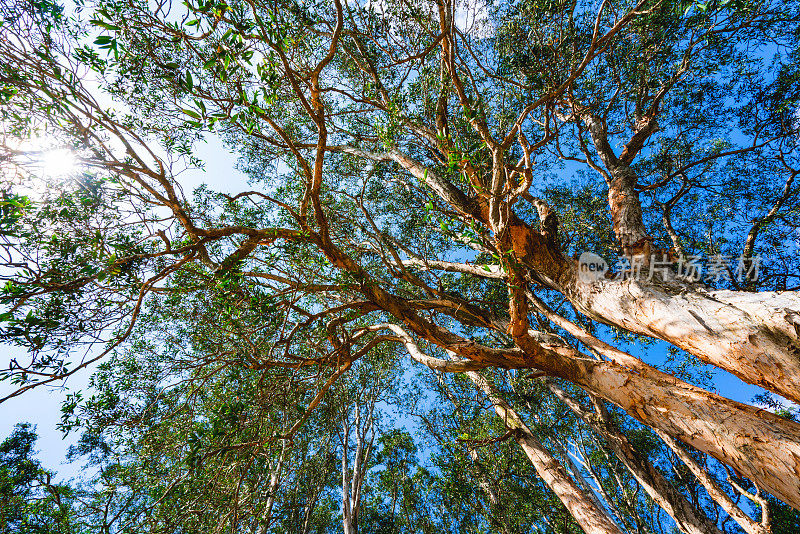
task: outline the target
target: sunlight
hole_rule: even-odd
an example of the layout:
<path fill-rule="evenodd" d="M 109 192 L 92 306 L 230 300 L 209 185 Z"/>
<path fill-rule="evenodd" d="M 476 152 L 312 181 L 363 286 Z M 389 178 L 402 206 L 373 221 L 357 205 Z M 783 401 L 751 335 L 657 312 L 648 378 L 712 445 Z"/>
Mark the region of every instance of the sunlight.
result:
<path fill-rule="evenodd" d="M 43 152 L 41 158 L 40 164 L 41 170 L 41 177 L 46 180 L 66 177 L 76 172 L 78 167 L 77 160 L 75 153 L 67 149 L 56 149 Z"/>
<path fill-rule="evenodd" d="M 28 139 L 21 139 L 10 136 L 0 137 L 0 157 L 0 173 L 0 182 L 5 187 L 12 186 L 15 191 L 36 200 L 46 197 L 49 193 L 64 187 L 75 174 L 79 173 L 81 167 L 77 152 L 66 146 L 64 142 L 47 135 Z"/>

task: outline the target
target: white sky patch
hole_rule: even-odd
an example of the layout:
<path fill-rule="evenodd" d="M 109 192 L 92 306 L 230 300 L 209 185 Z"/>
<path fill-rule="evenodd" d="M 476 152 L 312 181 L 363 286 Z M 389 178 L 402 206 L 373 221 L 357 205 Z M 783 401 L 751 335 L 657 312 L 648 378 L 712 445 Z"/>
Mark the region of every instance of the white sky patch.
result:
<path fill-rule="evenodd" d="M 463 33 L 470 34 L 476 37 L 486 37 L 489 33 L 489 21 L 487 5 L 484 0 L 477 0 L 466 2 L 457 6 L 454 20 L 455 24 Z"/>
<path fill-rule="evenodd" d="M 76 172 L 79 166 L 75 153 L 68 149 L 53 149 L 42 154 L 41 164 L 43 175 L 49 177 L 55 177 L 68 176 Z"/>
<path fill-rule="evenodd" d="M 462 33 L 469 34 L 475 37 L 486 37 L 491 33 L 487 5 L 485 0 L 465 0 L 457 3 L 455 7 L 454 20 L 455 25 Z M 349 6 L 356 6 L 366 10 L 372 10 L 376 13 L 385 15 L 390 12 L 391 3 L 386 0 L 345 0 L 345 4 Z M 409 37 L 397 28 L 393 22 L 390 28 L 390 34 L 398 39 L 403 40 Z M 431 2 L 429 16 L 439 19 L 435 6 Z"/>

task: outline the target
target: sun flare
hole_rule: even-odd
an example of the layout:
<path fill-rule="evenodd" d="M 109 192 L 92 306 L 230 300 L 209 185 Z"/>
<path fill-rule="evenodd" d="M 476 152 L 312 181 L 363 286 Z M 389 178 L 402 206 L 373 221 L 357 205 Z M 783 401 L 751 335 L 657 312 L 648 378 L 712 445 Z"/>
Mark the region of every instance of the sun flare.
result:
<path fill-rule="evenodd" d="M 46 179 L 61 178 L 68 176 L 76 172 L 77 168 L 77 159 L 75 153 L 67 149 L 54 149 L 43 152 L 40 163 L 42 178 Z"/>
<path fill-rule="evenodd" d="M 78 153 L 62 141 L 47 135 L 25 139 L 15 138 L 11 136 L 0 136 L 0 188 L 12 188 L 16 192 L 32 199 L 39 200 L 58 190 L 64 188 L 81 169 Z"/>

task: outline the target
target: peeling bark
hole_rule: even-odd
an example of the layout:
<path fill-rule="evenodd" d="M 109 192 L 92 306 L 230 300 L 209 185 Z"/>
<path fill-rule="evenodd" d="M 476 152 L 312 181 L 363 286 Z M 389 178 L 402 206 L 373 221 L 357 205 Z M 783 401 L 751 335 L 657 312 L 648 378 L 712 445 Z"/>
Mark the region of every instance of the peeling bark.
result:
<path fill-rule="evenodd" d="M 622 432 L 612 427 L 608 418 L 602 420 L 594 414 L 585 409 L 554 382 L 548 381 L 547 386 L 566 406 L 585 422 L 599 435 L 603 438 L 611 450 L 626 467 L 650 497 L 674 519 L 679 529 L 686 534 L 721 534 L 715 523 L 710 520 L 702 511 L 694 507 L 686 497 L 673 487 L 658 469 L 637 451 Z"/>
<path fill-rule="evenodd" d="M 800 402 L 800 292 L 741 292 L 722 290 L 710 291 L 674 280 L 599 280 L 590 283 L 581 280 L 575 263 L 548 246 L 547 239 L 521 221 L 515 221 L 509 232 L 515 255 L 530 271 L 530 278 L 564 294 L 577 309 L 594 320 L 632 332 L 666 341 L 696 356 L 702 361 L 730 372 L 746 382 L 763 387 L 796 402 Z M 646 240 L 642 246 L 650 248 Z M 633 231 L 630 236 L 641 235 Z"/>
<path fill-rule="evenodd" d="M 562 255 L 554 238 L 555 229 L 548 227 L 539 232 L 514 216 L 511 212 L 506 232 L 515 257 L 528 268 L 531 280 L 561 292 L 583 313 L 595 320 L 639 334 L 664 340 L 696 356 L 703 361 L 732 373 L 746 382 L 758 385 L 800 403 L 800 292 L 758 293 L 723 291 L 707 292 L 675 280 L 663 282 L 601 280 L 590 285 L 580 280 L 574 262 Z M 603 161 L 612 171 L 608 178 L 611 210 L 617 236 L 630 252 L 647 255 L 650 246 L 644 226 L 633 172 L 609 151 Z M 400 161 L 411 173 L 430 184 L 442 199 L 459 211 L 488 225 L 484 207 L 460 193 L 445 180 L 395 150 L 390 154 L 366 155 L 372 159 Z M 511 355 L 507 353 L 494 355 L 468 355 L 472 360 L 502 367 L 521 364 L 508 361 Z M 378 298 L 368 294 L 368 298 L 396 316 L 408 318 Z M 471 274 L 487 276 L 474 267 Z M 433 262 L 425 268 L 442 268 Z M 415 332 L 422 334 L 423 329 L 414 327 Z M 447 336 L 437 335 L 442 341 Z"/>
<path fill-rule="evenodd" d="M 548 359 L 540 362 L 539 368 L 553 376 L 563 378 L 616 405 L 644 424 L 665 432 L 731 466 L 777 497 L 793 507 L 800 509 L 800 424 L 782 418 L 772 413 L 724 398 L 688 384 L 668 375 L 655 372 L 643 374 L 626 369 L 613 362 L 606 362 L 583 358 L 554 351 Z"/>
<path fill-rule="evenodd" d="M 667 284 L 655 285 L 634 280 L 620 281 L 601 281 L 590 284 L 577 283 L 570 299 L 582 313 L 600 322 L 616 326 L 632 332 L 664 340 L 696 356 L 702 361 L 730 372 L 746 382 L 763 387 L 796 402 L 800 402 L 800 346 L 798 334 L 800 330 L 800 294 L 793 292 L 751 292 L 686 290 Z"/>
<path fill-rule="evenodd" d="M 621 246 L 624 254 L 631 256 L 641 254 L 648 259 L 650 255 L 649 238 L 644 225 L 642 212 L 637 193 L 634 188 L 636 181 L 636 175 L 626 166 L 615 166 L 611 172 L 611 179 L 608 183 L 608 200 L 611 211 L 614 232 L 618 242 Z"/>
<path fill-rule="evenodd" d="M 644 424 L 673 436 L 739 471 L 761 487 L 792 506 L 800 509 L 800 424 L 761 409 L 733 401 L 691 385 L 625 354 L 611 362 L 600 361 L 586 357 L 570 346 L 563 344 L 543 344 L 528 332 L 514 336 L 514 342 L 527 354 L 529 366 L 551 376 L 565 379 L 595 395 L 613 403 Z"/>

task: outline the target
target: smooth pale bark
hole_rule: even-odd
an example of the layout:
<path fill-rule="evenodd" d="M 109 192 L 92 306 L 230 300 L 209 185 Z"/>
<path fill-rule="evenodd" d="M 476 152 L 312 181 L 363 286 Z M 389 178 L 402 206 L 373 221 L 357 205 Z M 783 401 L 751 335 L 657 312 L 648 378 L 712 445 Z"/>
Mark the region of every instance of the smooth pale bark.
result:
<path fill-rule="evenodd" d="M 345 418 L 342 425 L 342 443 L 343 447 L 341 471 L 342 481 L 342 521 L 344 534 L 357 534 L 362 488 L 372 450 L 374 434 L 368 438 L 368 433 L 372 432 L 374 404 L 370 404 L 366 414 L 362 414 L 360 403 L 356 402 L 354 407 L 355 419 L 352 426 L 355 430 L 355 448 L 352 468 L 350 468 L 348 451 L 350 441 L 351 423 Z M 365 420 L 362 426 L 362 416 Z"/>
<path fill-rule="evenodd" d="M 260 525 L 258 529 L 258 534 L 264 534 L 272 521 L 272 511 L 274 506 L 275 500 L 281 479 L 281 475 L 287 451 L 287 442 L 283 441 L 280 455 L 275 465 L 271 467 L 269 482 L 267 489 L 268 498 L 266 503 L 265 510 L 259 520 Z"/>
<path fill-rule="evenodd" d="M 577 283 L 569 298 L 579 310 L 595 320 L 633 332 L 664 340 L 696 356 L 704 362 L 728 371 L 746 382 L 760 386 L 800 403 L 800 294 L 793 292 L 771 292 L 753 293 L 729 291 L 709 291 L 676 287 L 671 284 L 651 284 L 634 280 L 622 281 L 601 281 L 590 284 Z"/>
<path fill-rule="evenodd" d="M 559 354 L 565 351 L 553 351 L 548 359 L 541 361 L 538 367 L 548 374 L 569 380 L 589 392 L 615 404 L 645 425 L 661 430 L 733 467 L 761 487 L 793 507 L 800 509 L 800 424 L 785 419 L 764 410 L 726 399 L 654 370 L 650 372 L 632 371 L 613 362 L 604 362 L 575 356 L 576 351 L 569 355 Z"/>
<path fill-rule="evenodd" d="M 717 526 L 703 512 L 692 505 L 688 499 L 669 483 L 659 470 L 636 450 L 624 434 L 610 425 L 607 419 L 600 420 L 596 414 L 588 411 L 556 384 L 552 381 L 548 381 L 547 386 L 560 400 L 605 440 L 611 450 L 626 467 L 651 498 L 674 519 L 679 529 L 686 534 L 722 534 Z"/>
<path fill-rule="evenodd" d="M 556 443 L 565 464 L 575 480 L 594 501 L 600 508 L 604 507 L 608 512 L 611 518 L 618 524 L 623 524 L 621 519 L 623 515 L 619 510 L 614 501 L 605 489 L 597 476 L 590 463 L 581 459 L 582 465 L 587 471 L 591 480 L 594 484 L 594 490 L 573 457 L 567 449 L 564 444 Z M 622 491 L 626 488 L 618 484 L 618 490 Z M 577 448 L 576 443 L 571 445 Z M 581 456 L 583 451 L 578 451 Z"/>
<path fill-rule="evenodd" d="M 564 468 L 535 437 L 519 416 L 504 399 L 500 397 L 489 382 L 477 372 L 472 371 L 465 373 L 490 399 L 498 416 L 503 420 L 507 428 L 513 431 L 516 440 L 528 457 L 539 475 L 562 502 L 570 513 L 587 534 L 623 534 L 610 517 L 595 504 L 594 500 L 571 479 Z"/>

